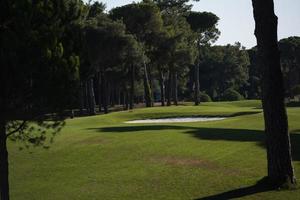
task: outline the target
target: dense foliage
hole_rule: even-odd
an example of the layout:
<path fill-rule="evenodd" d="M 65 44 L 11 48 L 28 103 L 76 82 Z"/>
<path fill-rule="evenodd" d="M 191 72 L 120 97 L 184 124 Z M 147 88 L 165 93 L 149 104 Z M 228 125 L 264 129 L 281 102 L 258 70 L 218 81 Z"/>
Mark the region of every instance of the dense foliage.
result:
<path fill-rule="evenodd" d="M 58 132 L 64 124 L 65 117 L 73 114 L 91 115 L 101 112 L 107 113 L 117 105 L 127 109 L 133 109 L 135 104 L 144 103 L 149 108 L 156 102 L 161 102 L 162 106 L 174 104 L 178 105 L 180 101 L 193 100 L 196 106 L 201 102 L 224 100 L 230 101 L 261 97 L 261 72 L 257 60 L 257 47 L 247 50 L 239 43 L 223 46 L 212 46 L 221 34 L 217 27 L 219 17 L 209 12 L 194 12 L 188 0 L 147 0 L 115 8 L 106 13 L 104 3 L 85 3 L 80 0 L 54 0 L 50 1 L 38 0 L 20 0 L 16 1 L 0 1 L 0 63 L 1 67 L 0 80 L 0 158 L 7 161 L 0 163 L 1 176 L 8 174 L 6 138 L 24 141 L 27 147 L 30 144 L 47 146 L 45 143 L 47 130 L 52 129 L 54 133 Z M 293 98 L 300 94 L 300 37 L 290 37 L 280 41 L 281 61 L 287 97 Z M 0 176 L 0 180 L 6 179 Z"/>
<path fill-rule="evenodd" d="M 239 101 L 244 99 L 244 98 L 240 93 L 235 90 L 231 88 L 229 88 L 225 90 L 221 98 L 224 101 Z"/>

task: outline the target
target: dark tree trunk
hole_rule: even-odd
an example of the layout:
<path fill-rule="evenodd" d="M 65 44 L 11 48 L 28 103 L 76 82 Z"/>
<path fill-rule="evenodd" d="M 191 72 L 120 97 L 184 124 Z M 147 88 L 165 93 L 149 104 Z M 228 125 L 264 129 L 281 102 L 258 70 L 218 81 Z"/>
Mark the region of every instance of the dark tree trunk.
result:
<path fill-rule="evenodd" d="M 115 105 L 116 100 L 115 99 L 115 85 L 113 82 L 109 85 L 111 85 L 110 88 L 110 103 L 111 107 L 114 107 Z"/>
<path fill-rule="evenodd" d="M 173 89 L 172 89 L 173 91 L 173 97 L 174 105 L 176 105 L 177 107 L 178 103 L 178 81 L 177 72 L 172 73 L 173 75 L 173 85 L 172 83 Z"/>
<path fill-rule="evenodd" d="M 120 105 L 121 105 L 121 93 L 120 86 L 118 86 L 117 89 L 117 104 Z"/>
<path fill-rule="evenodd" d="M 107 106 L 111 105 L 111 85 L 109 81 L 108 80 L 107 78 L 106 81 L 106 91 L 107 97 L 106 95 L 107 101 Z"/>
<path fill-rule="evenodd" d="M 195 71 L 194 70 L 195 75 L 194 73 L 195 76 L 194 81 L 195 79 L 194 83 L 195 87 L 194 93 L 194 97 L 195 105 L 199 105 L 200 103 L 200 89 L 199 74 L 199 66 L 197 63 L 194 67 Z"/>
<path fill-rule="evenodd" d="M 165 106 L 165 88 L 164 79 L 164 75 L 162 70 L 160 70 L 159 82 L 160 84 L 161 98 L 161 105 L 164 106 Z"/>
<path fill-rule="evenodd" d="M 90 115 L 94 115 L 96 114 L 95 105 L 96 104 L 95 101 L 94 86 L 93 82 L 93 78 L 90 78 L 88 81 L 88 95 L 89 109 L 89 113 Z"/>
<path fill-rule="evenodd" d="M 89 111 L 88 98 L 89 100 L 88 95 L 88 81 L 84 81 L 83 83 L 84 95 L 84 108 L 86 109 L 86 113 L 88 109 Z"/>
<path fill-rule="evenodd" d="M 132 64 L 131 68 L 130 83 L 130 96 L 129 105 L 129 109 L 133 109 L 134 107 L 134 94 L 135 96 L 134 92 L 135 88 L 134 88 L 135 72 L 135 68 Z"/>
<path fill-rule="evenodd" d="M 150 84 L 149 80 L 147 67 L 145 63 L 143 64 L 144 66 L 144 89 L 145 97 L 146 107 L 152 107 L 153 104 Z"/>
<path fill-rule="evenodd" d="M 102 89 L 101 82 L 101 72 L 98 72 L 98 92 L 97 90 L 98 96 L 98 100 L 99 112 L 103 111 L 102 110 L 102 92 L 101 87 Z"/>
<path fill-rule="evenodd" d="M 81 80 L 80 83 L 80 98 L 79 96 L 80 100 L 80 113 L 81 115 L 85 112 L 83 111 L 85 107 L 84 103 L 85 99 L 85 94 L 84 96 L 85 91 L 83 82 Z"/>
<path fill-rule="evenodd" d="M 8 163 L 8 155 L 6 143 L 6 134 L 5 121 L 1 119 L 0 120 L 0 199 L 3 200 L 9 200 L 9 190 Z"/>
<path fill-rule="evenodd" d="M 108 100 L 107 87 L 107 83 L 106 79 L 105 74 L 103 71 L 101 74 L 101 78 L 102 94 L 102 100 L 104 112 L 106 115 L 108 112 Z"/>
<path fill-rule="evenodd" d="M 283 78 L 280 65 L 280 54 L 278 49 L 277 26 L 277 17 L 274 13 L 274 5 L 273 0 L 252 0 L 254 11 L 254 16 L 256 24 L 255 33 L 257 40 L 259 61 L 263 72 L 262 84 L 263 92 L 262 98 L 265 123 L 265 130 L 267 137 L 267 143 L 268 177 L 276 187 L 280 187 L 287 183 L 293 186 L 296 182 L 292 163 L 290 138 L 288 130 L 288 121 L 284 101 L 284 93 Z"/>
<path fill-rule="evenodd" d="M 154 95 L 153 87 L 154 89 L 153 84 L 153 79 L 151 71 L 147 69 L 149 80 L 150 89 L 151 93 L 151 107 L 155 106 L 154 105 L 154 98 L 155 100 Z"/>
<path fill-rule="evenodd" d="M 172 84 L 172 74 L 170 70 L 169 69 L 168 75 L 167 90 L 166 94 L 167 100 L 167 106 L 171 106 L 171 102 L 172 90 L 172 86 L 171 88 Z"/>
<path fill-rule="evenodd" d="M 129 108 L 129 96 L 128 91 L 125 87 L 124 92 L 125 90 L 125 110 L 128 110 Z"/>

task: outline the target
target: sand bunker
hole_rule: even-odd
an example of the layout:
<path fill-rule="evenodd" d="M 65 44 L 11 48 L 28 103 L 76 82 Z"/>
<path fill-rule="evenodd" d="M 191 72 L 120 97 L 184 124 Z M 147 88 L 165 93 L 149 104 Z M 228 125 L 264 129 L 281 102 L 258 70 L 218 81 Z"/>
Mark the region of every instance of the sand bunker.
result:
<path fill-rule="evenodd" d="M 170 118 L 154 119 L 150 119 L 138 120 L 128 121 L 124 123 L 130 123 L 134 124 L 136 123 L 140 124 L 145 123 L 178 123 L 195 122 L 203 122 L 214 121 L 218 121 L 226 119 L 227 118 L 221 117 L 179 117 L 175 118 Z"/>

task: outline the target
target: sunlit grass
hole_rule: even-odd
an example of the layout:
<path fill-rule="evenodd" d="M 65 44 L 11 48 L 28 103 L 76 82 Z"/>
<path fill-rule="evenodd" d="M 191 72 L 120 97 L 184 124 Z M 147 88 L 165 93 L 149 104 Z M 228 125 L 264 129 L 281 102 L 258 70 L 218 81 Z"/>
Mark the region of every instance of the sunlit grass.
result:
<path fill-rule="evenodd" d="M 68 120 L 65 128 L 55 139 L 54 143 L 49 150 L 38 148 L 20 151 L 16 143 L 9 143 L 11 199 L 50 200 L 68 199 L 139 200 L 180 200 L 197 199 L 253 185 L 266 175 L 266 156 L 264 144 L 263 121 L 261 106 L 259 101 L 205 103 L 197 107 L 190 104 L 180 106 L 147 108 L 138 109 L 131 111 L 116 112 L 106 115 L 78 118 Z M 123 123 L 128 120 L 167 117 L 174 116 L 232 116 L 222 121 L 189 123 L 133 125 Z M 295 163 L 296 173 L 300 178 L 300 122 L 300 107 L 288 108 L 290 127 L 292 132 L 293 152 Z M 293 191 L 272 191 L 243 196 L 243 199 L 297 199 L 300 195 L 300 190 Z"/>

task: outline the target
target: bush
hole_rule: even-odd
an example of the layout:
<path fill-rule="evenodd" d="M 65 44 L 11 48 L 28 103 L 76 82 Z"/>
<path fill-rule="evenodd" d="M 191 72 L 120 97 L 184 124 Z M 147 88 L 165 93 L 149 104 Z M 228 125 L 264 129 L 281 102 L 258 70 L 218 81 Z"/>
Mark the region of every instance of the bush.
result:
<path fill-rule="evenodd" d="M 210 96 L 204 92 L 201 92 L 200 95 L 200 102 L 211 102 L 212 100 Z"/>
<path fill-rule="evenodd" d="M 297 85 L 292 88 L 292 92 L 293 96 L 295 96 L 300 95 L 300 85 Z"/>
<path fill-rule="evenodd" d="M 237 91 L 231 88 L 227 89 L 226 89 L 223 94 L 222 99 L 224 101 L 235 101 L 244 100 L 244 97 Z"/>

